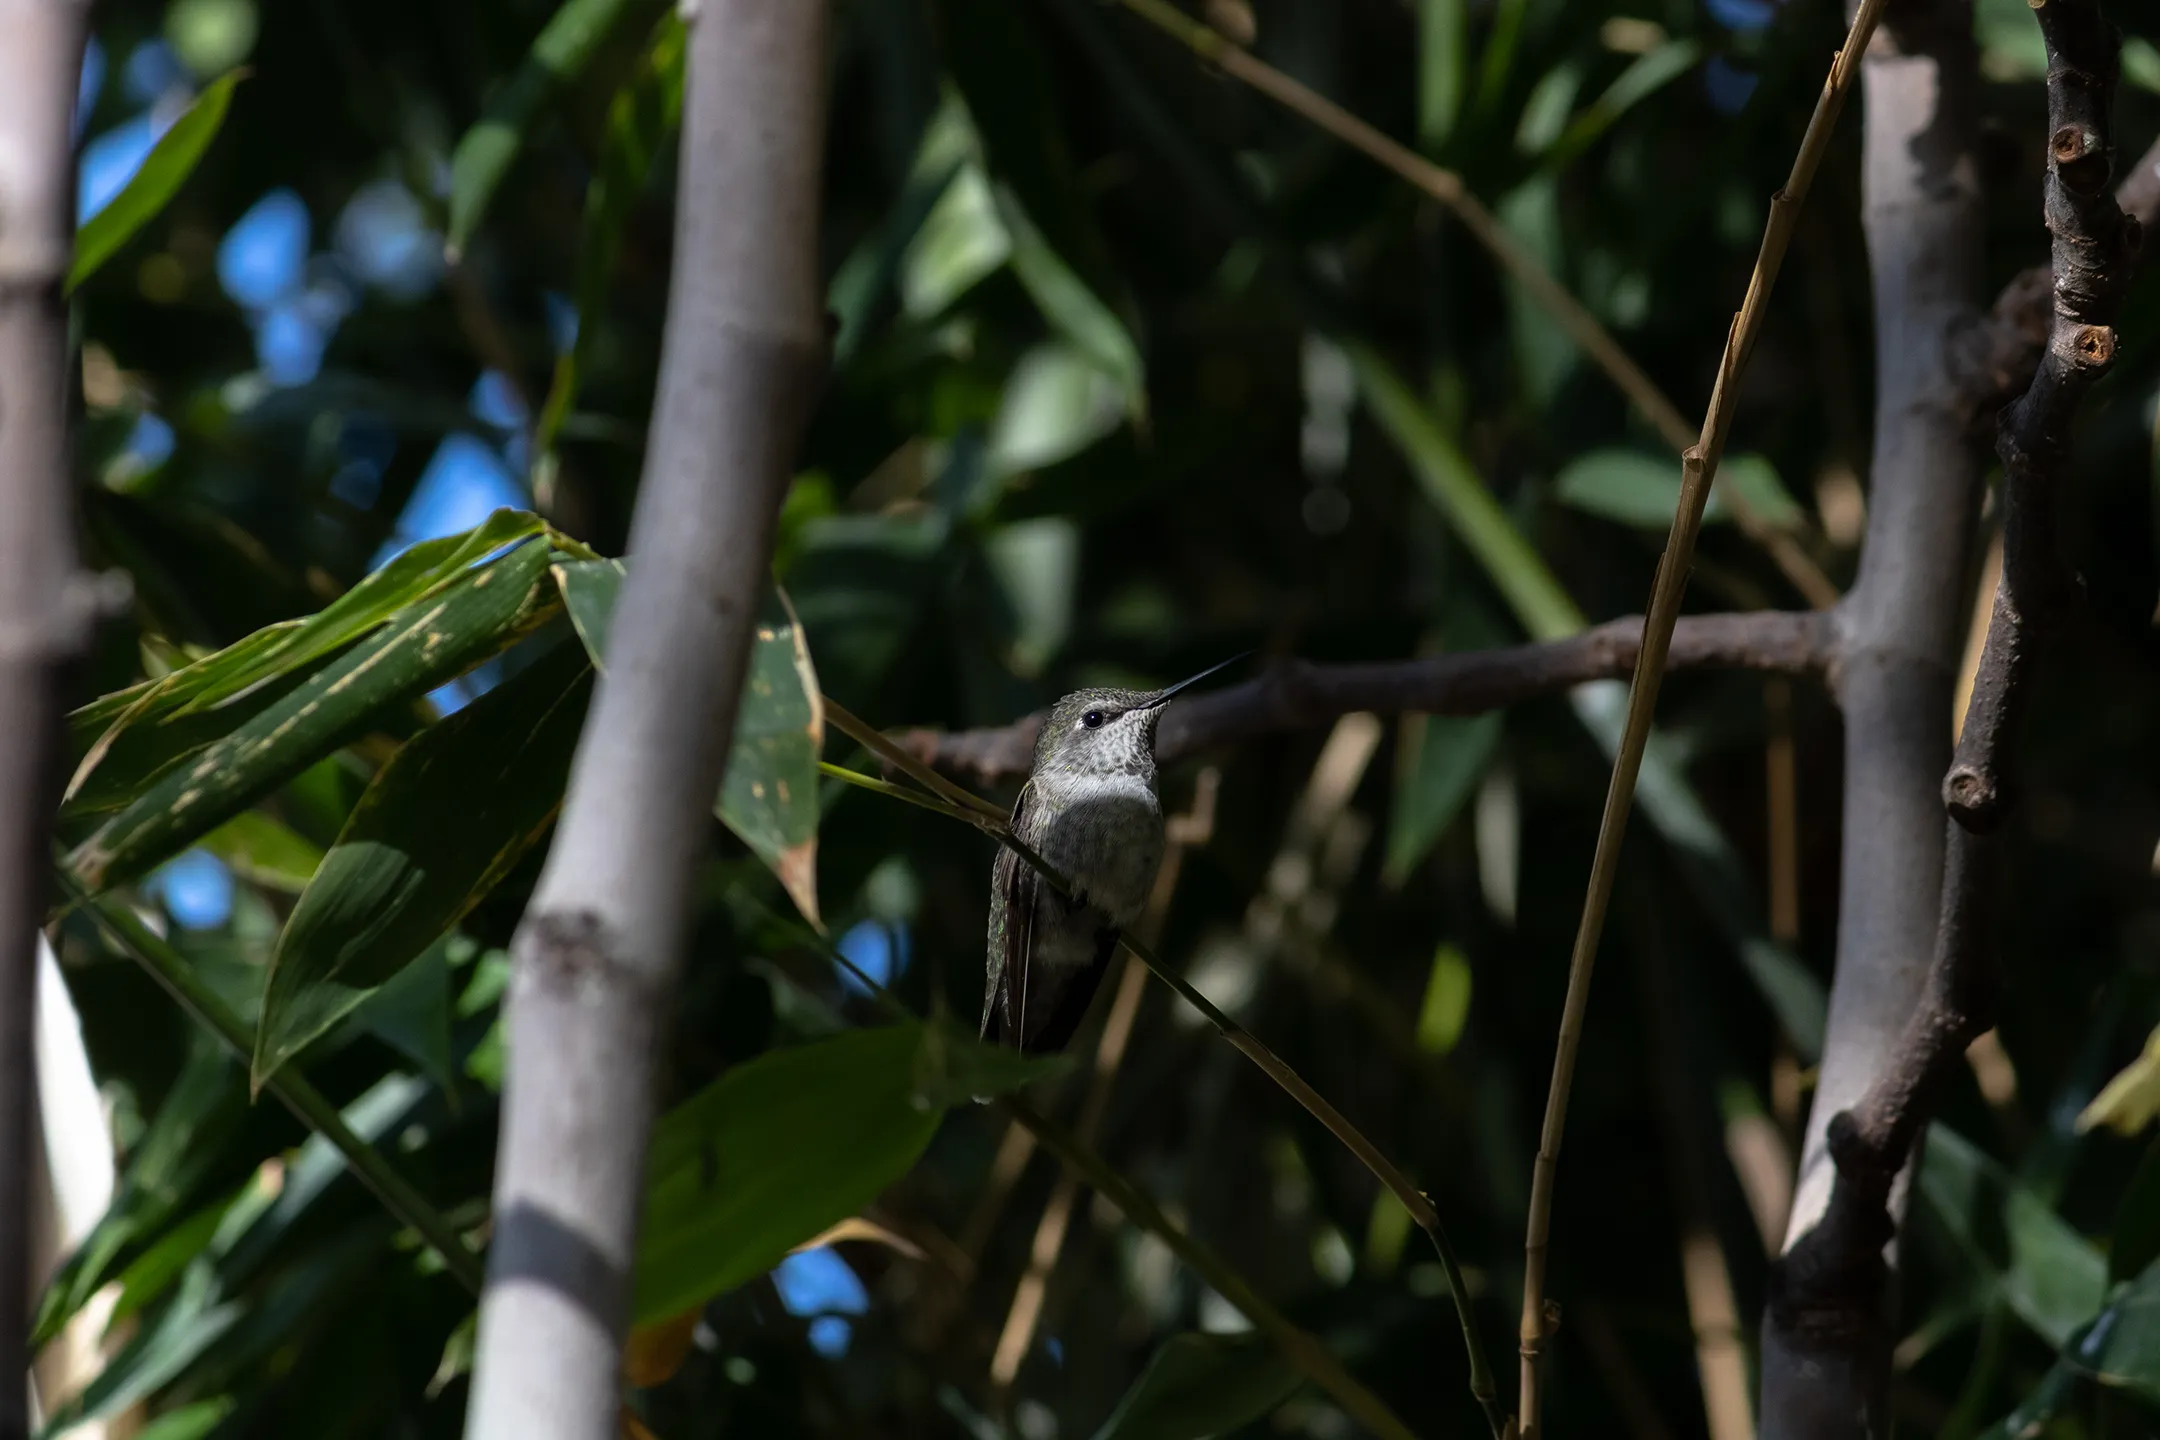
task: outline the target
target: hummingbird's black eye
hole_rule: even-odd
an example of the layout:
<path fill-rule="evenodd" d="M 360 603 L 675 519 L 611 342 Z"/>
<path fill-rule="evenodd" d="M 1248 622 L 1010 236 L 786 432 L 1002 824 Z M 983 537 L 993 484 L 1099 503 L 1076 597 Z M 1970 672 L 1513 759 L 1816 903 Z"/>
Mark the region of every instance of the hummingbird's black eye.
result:
<path fill-rule="evenodd" d="M 1083 714 L 1082 723 L 1089 728 L 1098 728 L 1103 724 L 1105 717 L 1102 711 L 1092 710 Z"/>

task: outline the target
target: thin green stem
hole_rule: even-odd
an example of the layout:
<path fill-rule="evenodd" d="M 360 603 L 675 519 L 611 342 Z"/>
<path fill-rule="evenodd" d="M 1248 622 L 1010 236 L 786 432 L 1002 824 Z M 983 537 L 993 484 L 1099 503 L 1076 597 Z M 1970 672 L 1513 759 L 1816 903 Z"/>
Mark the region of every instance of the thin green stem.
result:
<path fill-rule="evenodd" d="M 819 769 L 821 773 L 861 789 L 909 804 L 982 828 L 980 812 L 953 805 L 936 797 L 830 762 L 819 760 Z"/>
<path fill-rule="evenodd" d="M 1217 1007 L 1135 936 L 1119 931 L 1119 942 L 1155 975 L 1208 1020 L 1221 1035 L 1318 1120 L 1391 1192 L 1431 1240 L 1448 1280 L 1464 1338 L 1470 1372 L 1470 1387 L 1497 1438 L 1506 1423 L 1498 1402 L 1495 1375 L 1478 1336 L 1459 1260 L 1432 1203 L 1367 1137 L 1266 1045 Z M 826 699 L 827 712 L 845 733 L 972 813 L 962 814 L 882 781 L 869 787 L 977 826 L 1018 855 L 1063 897 L 1071 898 L 1071 883 L 1038 853 L 1011 833 L 1002 814 L 969 792 L 938 775 L 891 740 Z M 826 766 L 828 773 L 854 774 Z"/>
<path fill-rule="evenodd" d="M 1681 496 L 1654 582 L 1621 740 L 1612 772 L 1575 943 L 1532 1185 L 1525 1243 L 1525 1278 L 1519 1336 L 1521 1358 L 1520 1435 L 1533 1440 L 1540 1434 L 1539 1366 L 1548 1327 L 1545 1292 L 1552 1200 L 1568 1102 L 1597 952 L 1616 874 L 1618 856 L 1706 503 L 1731 426 L 1737 395 L 1736 377 L 1752 351 L 1767 316 L 1767 304 L 1805 198 L 1886 0 L 1861 0 L 1846 41 L 1831 68 L 1785 185 L 1776 195 L 1743 306 L 1733 321 L 1699 440 L 1684 455 Z"/>
<path fill-rule="evenodd" d="M 959 808 L 976 812 L 1002 826 L 1007 818 L 1005 811 L 940 775 L 904 748 L 854 715 L 827 694 L 820 697 L 826 716 L 844 733 L 923 785 L 928 790 Z"/>
<path fill-rule="evenodd" d="M 337 1149 L 353 1172 L 393 1214 L 410 1227 L 440 1256 L 448 1272 L 475 1297 L 482 1292 L 483 1265 L 444 1216 L 345 1123 L 336 1106 L 289 1065 L 271 1075 L 263 1085 L 301 1121 Z M 246 1064 L 252 1055 L 252 1038 L 245 1024 L 200 977 L 186 959 L 114 899 L 86 895 L 63 870 L 57 880 L 72 905 L 81 909 L 121 951 L 139 963 L 190 1015 L 220 1039 Z"/>
<path fill-rule="evenodd" d="M 1299 1328 L 1257 1295 L 1233 1269 L 1173 1222 L 1165 1213 L 1089 1147 L 1016 1097 L 1006 1096 L 999 1101 L 1005 1112 L 1137 1225 L 1157 1236 L 1187 1265 L 1273 1341 L 1298 1371 L 1327 1392 L 1348 1414 L 1373 1434 L 1392 1440 L 1412 1440 L 1414 1433 L 1381 1399 L 1356 1380 L 1314 1336 Z"/>

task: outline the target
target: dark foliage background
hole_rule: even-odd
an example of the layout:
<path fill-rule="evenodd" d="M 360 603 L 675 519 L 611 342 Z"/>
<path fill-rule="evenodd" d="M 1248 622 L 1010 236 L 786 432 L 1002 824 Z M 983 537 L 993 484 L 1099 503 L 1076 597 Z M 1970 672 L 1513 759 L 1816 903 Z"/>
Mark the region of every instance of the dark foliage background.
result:
<path fill-rule="evenodd" d="M 1397 369 L 1591 621 L 1641 609 L 1664 529 L 1610 518 L 1636 490 L 1583 457 L 1669 450 L 1442 208 L 1114 6 L 1087 0 L 851 0 L 838 6 L 825 238 L 842 343 L 785 516 L 779 565 L 826 690 L 877 725 L 996 726 L 1085 683 L 1163 683 L 1246 647 L 1318 660 L 1383 659 L 1521 640 L 1526 622 L 1363 404 L 1342 343 L 1369 345 Z M 626 206 L 601 308 L 577 313 L 588 200 L 615 95 L 635 83 L 657 7 L 636 4 L 525 126 L 523 150 L 452 269 L 441 262 L 457 141 L 526 57 L 547 5 L 116 0 L 99 7 L 84 186 L 106 141 L 235 62 L 251 66 L 221 135 L 176 200 L 80 293 L 82 519 L 93 560 L 131 573 L 135 609 L 105 632 L 81 700 L 324 603 L 367 573 L 386 543 L 464 528 L 495 503 L 532 504 L 604 553 L 618 553 L 634 494 L 669 267 L 671 149 Z M 1213 836 L 1185 859 L 1161 949 L 1350 1114 L 1431 1192 L 1465 1256 L 1490 1347 L 1510 1371 L 1529 1162 L 1608 762 L 1562 698 L 1486 725 L 1386 717 L 1378 733 L 1287 733 L 1222 752 Z M 2088 606 L 2043 675 L 2006 888 L 2008 1090 L 1960 1076 L 1940 1124 L 2001 1166 L 1993 1179 L 1921 1187 L 1913 1207 L 1897 1397 L 1915 1434 L 1972 1434 L 2033 1388 L 2067 1336 L 2032 1289 L 2076 1283 L 2160 1197 L 2142 1141 L 2073 1131 L 2075 1116 L 2160 1020 L 2153 477 L 2160 290 L 2132 293 L 2117 366 L 2084 408 L 2068 527 Z M 1821 1 L 1255 0 L 1256 53 L 1463 175 L 1685 410 L 1696 414 L 1843 17 Z M 851 1239 L 714 1302 L 679 1373 L 638 1400 L 659 1436 L 1090 1436 L 1167 1335 L 1225 1324 L 1226 1309 L 1107 1207 L 1082 1203 L 1017 1382 L 999 1395 L 985 1377 L 1053 1172 L 1039 1156 L 1006 1192 L 992 1174 L 1003 1122 L 964 1107 L 871 1213 L 925 1257 Z M 1685 1216 L 1706 1222 L 1751 1335 L 1767 1264 L 1740 1170 L 1788 1181 L 1808 1074 L 1664 839 L 1635 821 L 1577 1080 L 1555 1221 L 1553 1423 L 1561 1433 L 1704 1433 L 1681 1244 Z M 1151 988 L 1099 1136 L 1105 1154 L 1343 1356 L 1424 1435 L 1474 1433 L 1459 1338 L 1438 1271 L 1362 1169 L 1252 1069 Z M 120 1351 L 114 1411 L 194 1419 L 163 1434 L 450 1436 L 461 1427 L 463 1295 L 344 1177 L 229 1267 L 226 1306 L 159 1326 L 167 1293 L 131 1322 L 165 1348 Z M 1733 447 L 1775 473 L 1822 568 L 1850 580 L 1866 483 L 1872 355 L 1854 106 L 1824 171 L 1746 381 Z M 128 1171 L 162 1202 L 121 1254 L 139 1260 L 305 1138 L 136 969 L 71 920 L 58 946 Z M 916 1009 L 976 1013 L 990 843 L 923 813 L 842 792 L 828 797 L 817 880 L 833 935 Z M 479 1221 L 494 1127 L 494 993 L 537 853 L 475 911 L 409 1003 L 451 1025 L 453 1067 L 429 1067 L 375 1009 L 310 1054 L 309 1076 L 343 1103 L 393 1071 L 417 1078 L 385 1146 L 446 1211 Z M 860 1012 L 822 959 L 764 916 L 785 895 L 720 826 L 667 1061 L 671 1097 Z M 1763 680 L 1675 676 L 1660 717 L 1762 902 L 1771 860 Z M 2039 36 L 2015 0 L 1980 0 L 1993 281 L 2041 260 Z M 244 998 L 293 899 L 196 851 L 141 886 L 186 954 Z M 1836 925 L 1840 733 L 1833 707 L 1796 689 L 1798 955 L 1826 984 Z M 1000 193 L 1103 306 L 1145 367 L 1133 389 L 998 255 Z M 285 787 L 268 809 L 321 846 L 417 710 Z M 1724 523 L 1707 532 L 1690 604 L 1718 609 L 1802 604 L 1761 551 Z M 2130 39 L 2117 123 L 2128 156 L 2160 130 L 2159 30 L 2117 5 Z M 2146 1434 L 2160 1370 L 2080 1400 L 2053 1434 Z M 572 324 L 588 328 L 592 366 L 549 463 L 530 428 Z M 1346 1435 L 1350 1423 L 1308 1392 L 1240 1433 Z M 1342 791 L 1314 835 L 1296 807 L 1318 772 Z M 1607 89 L 1655 55 L 1666 72 L 1637 95 Z M 1200 766 L 1166 776 L 1166 808 L 1187 806 Z M 1041 1098 L 1069 1113 L 1085 1086 L 1070 1080 Z"/>

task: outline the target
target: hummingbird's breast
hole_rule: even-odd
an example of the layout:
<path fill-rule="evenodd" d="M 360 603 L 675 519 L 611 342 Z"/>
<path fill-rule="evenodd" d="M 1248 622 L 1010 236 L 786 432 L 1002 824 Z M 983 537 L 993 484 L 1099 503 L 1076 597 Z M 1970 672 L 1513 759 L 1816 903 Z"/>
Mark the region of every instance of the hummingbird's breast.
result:
<path fill-rule="evenodd" d="M 1044 796 L 1042 831 L 1035 844 L 1045 859 L 1074 882 L 1093 906 L 1122 929 L 1138 921 L 1159 870 L 1164 844 L 1164 820 L 1153 785 L 1144 777 L 1128 773 L 1074 777 Z"/>

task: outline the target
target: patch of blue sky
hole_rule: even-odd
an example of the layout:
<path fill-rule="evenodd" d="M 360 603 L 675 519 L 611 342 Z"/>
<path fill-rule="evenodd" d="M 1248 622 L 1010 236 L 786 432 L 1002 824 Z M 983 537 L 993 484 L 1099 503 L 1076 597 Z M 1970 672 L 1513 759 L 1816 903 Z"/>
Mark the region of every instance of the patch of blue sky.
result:
<path fill-rule="evenodd" d="M 859 1277 L 835 1251 L 822 1247 L 790 1255 L 771 1274 L 784 1307 L 793 1315 L 811 1317 L 807 1338 L 812 1348 L 823 1356 L 834 1357 L 845 1353 L 851 1338 L 851 1328 L 844 1316 L 865 1314 L 869 1307 L 869 1296 Z"/>
<path fill-rule="evenodd" d="M 906 967 L 910 956 L 911 940 L 907 924 L 903 921 L 865 920 L 854 925 L 841 936 L 835 948 L 879 986 L 889 986 Z M 851 971 L 841 968 L 841 984 L 860 993 L 869 993 L 869 987 Z"/>
<path fill-rule="evenodd" d="M 144 885 L 145 891 L 159 900 L 175 922 L 186 929 L 210 929 L 223 925 L 231 916 L 234 897 L 234 881 L 228 868 L 208 851 L 192 848 L 153 872 Z"/>
<path fill-rule="evenodd" d="M 172 47 L 161 39 L 153 39 L 135 45 L 122 68 L 122 88 L 129 99 L 141 105 L 152 105 L 176 91 L 185 91 L 191 82 L 189 72 Z"/>
<path fill-rule="evenodd" d="M 267 192 L 228 229 L 217 250 L 217 271 L 222 288 L 234 302 L 250 312 L 264 312 L 281 299 L 300 288 L 306 273 L 312 229 L 309 211 L 297 193 L 286 187 Z"/>
<path fill-rule="evenodd" d="M 106 52 L 98 39 L 93 35 L 87 41 L 79 78 L 78 93 L 72 129 L 73 140 L 78 145 L 102 89 L 107 67 Z"/>
<path fill-rule="evenodd" d="M 419 541 L 460 533 L 482 523 L 496 508 L 524 508 L 529 502 L 521 484 L 500 454 L 476 435 L 457 433 L 445 437 L 431 458 L 398 521 L 392 537 L 371 559 L 372 570 Z"/>
<path fill-rule="evenodd" d="M 443 276 L 442 236 L 430 227 L 421 204 L 406 186 L 395 179 L 380 179 L 361 186 L 348 201 L 337 221 L 334 242 L 337 255 L 363 282 L 397 301 L 414 302 L 432 292 Z"/>
<path fill-rule="evenodd" d="M 118 196 L 148 157 L 167 123 L 146 110 L 94 138 L 83 149 L 78 175 L 77 225 L 84 223 Z"/>

